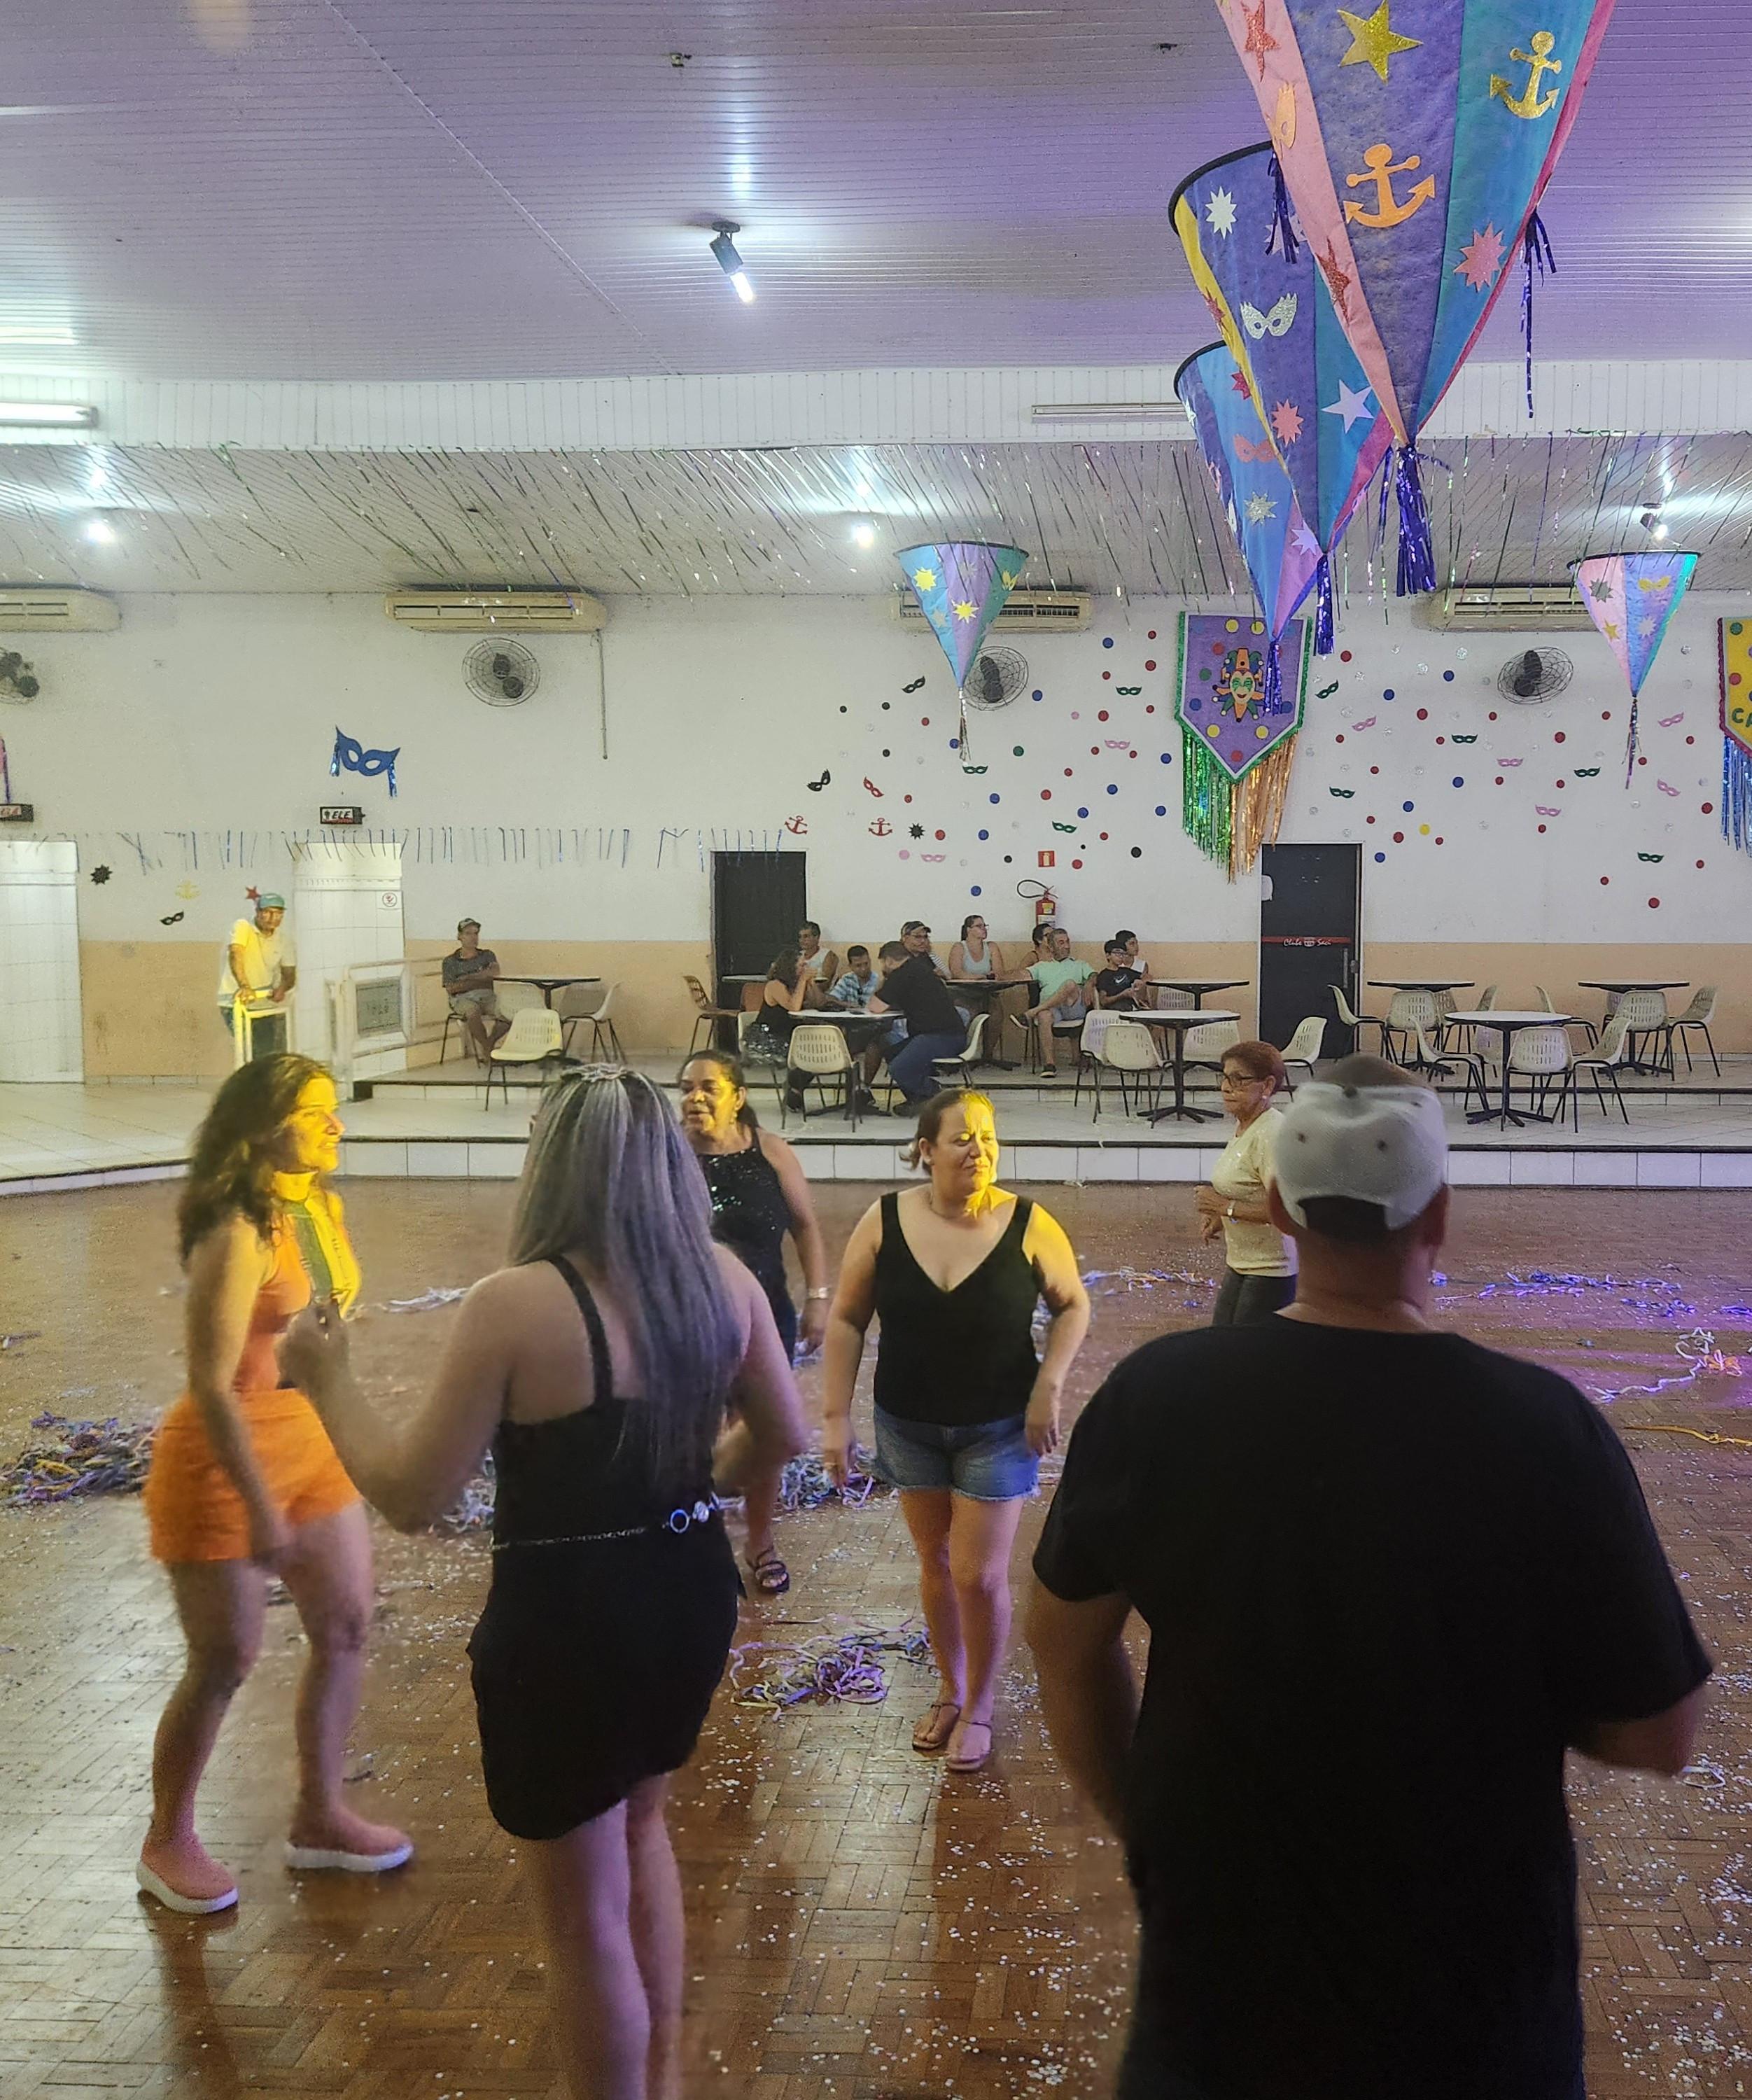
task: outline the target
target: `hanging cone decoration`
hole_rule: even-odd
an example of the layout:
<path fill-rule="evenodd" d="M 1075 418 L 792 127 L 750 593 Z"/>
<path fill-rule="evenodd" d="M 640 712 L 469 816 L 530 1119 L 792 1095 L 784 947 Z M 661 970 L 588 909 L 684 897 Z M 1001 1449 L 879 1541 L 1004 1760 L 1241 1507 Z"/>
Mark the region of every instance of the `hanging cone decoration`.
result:
<path fill-rule="evenodd" d="M 964 770 L 970 763 L 964 684 L 987 632 L 1021 577 L 1029 555 L 1016 547 L 973 542 L 953 542 L 916 546 L 901 551 L 898 557 L 904 576 L 946 655 L 956 680 L 960 706 L 959 754 Z"/>
<path fill-rule="evenodd" d="M 1330 555 L 1392 443 L 1392 433 L 1341 325 L 1310 245 L 1295 236 L 1273 148 L 1264 143 L 1216 160 L 1187 178 L 1176 192 L 1170 210 L 1194 279 L 1251 394 L 1269 443 L 1286 474 L 1301 514 L 1295 530 L 1312 531 L 1320 559 L 1315 648 L 1321 654 L 1331 650 Z"/>
<path fill-rule="evenodd" d="M 1264 666 L 1266 632 L 1264 621 L 1229 615 L 1181 615 L 1176 714 L 1183 732 L 1183 823 L 1187 833 L 1209 858 L 1226 863 L 1230 880 L 1254 867 L 1262 845 L 1276 840 L 1287 792 L 1305 697 L 1308 652 L 1304 650 L 1305 622 L 1292 621 L 1281 640 L 1284 671 L 1275 700 L 1266 698 Z"/>
<path fill-rule="evenodd" d="M 1399 446 L 1394 479 L 1400 510 L 1399 593 L 1435 587 L 1433 547 L 1419 475 L 1419 436 L 1472 346 L 1505 283 L 1578 109 L 1613 0 L 1543 0 L 1536 15 L 1504 0 L 1385 0 L 1371 12 L 1335 11 L 1329 0 L 1218 0 L 1218 6 L 1260 104 L 1294 211 L 1328 286 L 1334 307 Z"/>
<path fill-rule="evenodd" d="M 1670 554 L 1618 553 L 1592 557 L 1569 564 L 1576 588 L 1594 624 L 1610 646 L 1625 675 L 1632 698 L 1626 750 L 1626 779 L 1628 786 L 1638 755 L 1638 707 L 1639 694 L 1672 616 L 1690 584 L 1698 558 L 1697 553 Z"/>
<path fill-rule="evenodd" d="M 1720 721 L 1723 739 L 1721 821 L 1723 835 L 1738 849 L 1752 853 L 1752 618 L 1724 620 L 1719 624 L 1721 709 Z"/>

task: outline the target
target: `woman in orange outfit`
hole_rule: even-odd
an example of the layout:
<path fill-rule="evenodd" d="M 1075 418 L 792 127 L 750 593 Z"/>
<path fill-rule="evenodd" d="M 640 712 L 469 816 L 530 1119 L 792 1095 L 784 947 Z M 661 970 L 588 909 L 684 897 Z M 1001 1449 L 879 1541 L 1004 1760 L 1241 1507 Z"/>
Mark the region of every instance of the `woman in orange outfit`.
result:
<path fill-rule="evenodd" d="M 187 1665 L 157 1728 L 153 1760 L 154 1812 L 136 1871 L 140 1886 L 171 1908 L 194 1914 L 223 1910 L 238 1900 L 232 1874 L 209 1855 L 194 1832 L 195 1795 L 232 1696 L 252 1667 L 260 1645 L 270 1573 L 284 1578 L 311 1645 L 295 1714 L 300 1784 L 285 1859 L 291 1868 L 377 1872 L 402 1864 L 413 1848 L 400 1830 L 365 1822 L 342 1800 L 342 1763 L 361 1692 L 364 1645 L 374 1603 L 366 1511 L 307 1398 L 282 1383 L 275 1352 L 280 1334 L 313 1296 L 351 1307 L 360 1282 L 338 1199 L 326 1186 L 342 1132 L 333 1081 L 317 1062 L 280 1054 L 242 1066 L 223 1084 L 198 1134 L 179 1212 L 181 1256 L 188 1277 L 186 1395 L 170 1408 L 157 1435 L 145 1497 L 153 1556 L 166 1564 L 188 1645 Z"/>

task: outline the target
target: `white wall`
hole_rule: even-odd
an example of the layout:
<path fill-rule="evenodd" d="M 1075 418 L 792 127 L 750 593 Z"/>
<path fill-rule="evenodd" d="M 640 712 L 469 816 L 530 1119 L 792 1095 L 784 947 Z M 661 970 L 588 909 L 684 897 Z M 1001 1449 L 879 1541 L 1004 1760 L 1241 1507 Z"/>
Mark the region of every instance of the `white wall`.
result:
<path fill-rule="evenodd" d="M 77 1081 L 82 1077 L 80 978 L 74 852 L 65 844 L 0 839 L 0 1081 Z"/>
<path fill-rule="evenodd" d="M 15 793 L 37 804 L 40 835 L 78 840 L 82 937 L 105 942 L 222 940 L 248 885 L 289 887 L 290 841 L 312 831 L 321 802 L 356 801 L 402 839 L 407 933 L 447 938 L 465 910 L 483 918 L 488 938 L 704 939 L 713 845 L 781 845 L 809 850 L 810 909 L 827 929 L 879 932 L 918 915 L 951 936 L 967 910 L 984 909 L 1001 939 L 1032 916 L 1014 888 L 1051 849 L 1061 917 L 1085 940 L 1128 923 L 1150 939 L 1251 939 L 1257 926 L 1255 885 L 1231 886 L 1181 832 L 1180 733 L 1172 725 L 1177 605 L 1104 603 L 1090 634 L 1022 638 L 1041 699 L 975 721 L 974 778 L 953 752 L 954 691 L 937 645 L 871 600 L 615 601 L 606 643 L 610 757 L 599 756 L 594 642 L 541 640 L 541 691 L 522 708 L 488 708 L 463 686 L 464 640 L 399 631 L 370 598 L 130 597 L 116 633 L 32 639 L 43 697 L 4 717 Z M 1720 801 L 1714 622 L 1730 604 L 1694 596 L 1677 615 L 1642 702 L 1646 765 L 1622 784 L 1626 696 L 1605 646 L 1590 632 L 1553 638 L 1578 666 L 1569 692 L 1547 707 L 1519 709 L 1495 698 L 1495 670 L 1534 637 L 1432 636 L 1390 609 L 1354 604 L 1339 638 L 1353 660 L 1316 664 L 1284 837 L 1365 841 L 1367 933 L 1375 939 L 1557 942 L 1733 939 L 1752 908 L 1752 858 L 1732 852 L 1702 805 Z M 399 746 L 399 786 L 327 770 L 337 726 L 368 748 Z"/>

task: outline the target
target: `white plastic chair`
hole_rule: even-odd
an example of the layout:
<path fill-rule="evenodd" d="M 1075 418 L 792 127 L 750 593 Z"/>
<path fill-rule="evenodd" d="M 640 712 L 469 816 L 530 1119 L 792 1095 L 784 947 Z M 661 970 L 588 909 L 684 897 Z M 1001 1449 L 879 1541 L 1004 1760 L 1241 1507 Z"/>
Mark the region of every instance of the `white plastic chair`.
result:
<path fill-rule="evenodd" d="M 1591 1078 L 1603 1116 L 1609 1115 L 1601 1082 L 1602 1074 L 1609 1078 L 1622 1120 L 1628 1125 L 1628 1114 L 1618 1083 L 1618 1072 L 1625 1066 L 1629 1057 L 1630 1033 L 1621 1013 L 1613 1015 L 1606 1023 L 1597 1052 L 1572 1059 L 1564 1084 L 1571 1099 L 1573 1127 L 1579 1132 L 1579 1083 L 1584 1072 Z M 1563 1095 L 1559 1096 L 1558 1118 L 1560 1122 L 1563 1108 Z"/>
<path fill-rule="evenodd" d="M 1382 1030 L 1382 1048 L 1384 1055 L 1386 1048 L 1385 1017 L 1359 1012 L 1353 1008 L 1342 986 L 1331 986 L 1340 1026 L 1354 1031 L 1357 1048 L 1362 1049 L 1361 1029 L 1366 1026 L 1373 1026 Z"/>
<path fill-rule="evenodd" d="M 1525 1078 L 1527 1083 L 1529 1111 L 1542 1114 L 1552 1079 L 1560 1074 L 1567 1076 L 1572 1058 L 1572 1047 L 1566 1030 L 1560 1026 L 1523 1028 L 1516 1032 L 1509 1050 L 1507 1070 L 1511 1088 L 1516 1076 Z"/>
<path fill-rule="evenodd" d="M 1195 1005 L 1194 995 L 1177 986 L 1157 985 L 1154 989 L 1155 1009 L 1158 1011 L 1178 1011 L 1192 1009 Z"/>
<path fill-rule="evenodd" d="M 1152 1031 L 1142 1023 L 1118 1014 L 1110 1017 L 1110 1025 L 1097 1035 L 1092 1047 L 1086 1033 L 1083 1047 L 1093 1062 L 1094 1119 L 1098 1121 L 1101 1109 L 1101 1084 L 1104 1071 L 1111 1070 L 1119 1076 L 1123 1109 L 1129 1114 L 1146 1090 L 1158 1092 L 1164 1061 Z"/>
<path fill-rule="evenodd" d="M 1583 1017 L 1576 1017 L 1564 1025 L 1566 1028 L 1579 1027 L 1584 1030 L 1590 1048 L 1597 1041 L 1597 1032 L 1591 1022 Z M 1541 1011 L 1554 1013 L 1558 1011 L 1547 988 L 1536 983 L 1534 989 Z"/>
<path fill-rule="evenodd" d="M 586 1023 L 591 1029 L 591 1039 L 588 1061 L 595 1061 L 608 1056 L 624 1062 L 624 1055 L 612 1017 L 613 1001 L 620 989 L 619 982 L 611 982 L 598 993 L 594 988 L 580 986 L 564 988 L 558 1012 L 567 1030 L 568 1049 L 571 1031 Z"/>
<path fill-rule="evenodd" d="M 1100 1009 L 1090 1012 L 1081 1023 L 1073 1099 L 1074 1108 L 1080 1101 L 1080 1087 L 1086 1072 L 1094 1073 L 1097 1077 L 1102 1044 L 1109 1027 L 1123 1015 L 1111 1009 Z"/>
<path fill-rule="evenodd" d="M 1417 1032 L 1436 1028 L 1440 1016 L 1434 994 L 1424 989 L 1402 989 L 1393 992 L 1385 1018 L 1379 1023 L 1384 1053 L 1401 1063 L 1410 1061 L 1414 1051 L 1413 1037 Z M 1395 1048 L 1395 1038 L 1400 1039 L 1401 1048 Z"/>
<path fill-rule="evenodd" d="M 1701 1031 L 1717 1078 L 1721 1077 L 1720 1067 L 1710 1031 L 1719 1002 L 1719 987 L 1706 985 L 1695 994 L 1688 1006 L 1669 1022 L 1667 1063 L 1669 1072 L 1673 1070 L 1672 1044 L 1676 1039 L 1687 1057 L 1688 1072 L 1692 1069 L 1692 1061 L 1684 1032 L 1695 1028 Z"/>
<path fill-rule="evenodd" d="M 1633 1067 L 1643 1061 L 1642 1050 L 1649 1037 L 1659 1038 L 1663 1046 L 1670 1043 L 1669 1019 L 1664 993 L 1646 990 L 1631 990 L 1622 995 L 1613 1019 L 1623 1021 L 1630 1047 L 1626 1063 Z M 1659 1069 L 1662 1052 L 1657 1050 L 1656 1069 Z"/>
<path fill-rule="evenodd" d="M 489 1105 L 494 1075 L 497 1072 L 503 1096 L 509 1103 L 508 1071 L 510 1065 L 541 1065 L 563 1050 L 560 1015 L 543 1005 L 523 1008 L 512 1017 L 510 1031 L 492 1050 L 487 1071 L 483 1105 Z"/>
<path fill-rule="evenodd" d="M 1313 1080 L 1315 1063 L 1322 1053 L 1324 1034 L 1327 1024 L 1323 1017 L 1308 1016 L 1300 1021 L 1282 1053 L 1286 1067 L 1296 1064 L 1305 1067 L 1310 1081 Z"/>
<path fill-rule="evenodd" d="M 972 1083 L 972 1068 L 981 1055 L 983 1035 L 988 1016 L 983 1012 L 975 1016 L 969 1023 L 966 1040 L 960 1052 L 931 1061 L 933 1074 L 944 1086 L 955 1082 L 965 1087 Z"/>
<path fill-rule="evenodd" d="M 1426 1032 L 1420 1026 L 1414 1030 L 1420 1064 L 1438 1078 L 1458 1066 L 1465 1073 L 1465 1088 L 1463 1096 L 1462 1113 L 1466 1113 L 1476 1091 L 1481 1112 L 1489 1113 L 1491 1104 L 1486 1089 L 1485 1070 L 1483 1059 L 1471 1051 L 1451 1048 L 1438 1049 L 1432 1045 Z"/>
<path fill-rule="evenodd" d="M 1222 1056 L 1242 1039 L 1238 1022 L 1228 1021 L 1191 1027 L 1186 1030 L 1183 1057 L 1184 1070 L 1189 1072 L 1195 1069 L 1208 1070 L 1220 1073 Z"/>
<path fill-rule="evenodd" d="M 823 1112 L 829 1105 L 826 1089 L 829 1080 L 837 1082 L 842 1091 L 839 1105 L 843 1104 L 855 1129 L 857 1119 L 856 1062 L 851 1057 L 843 1029 L 831 1024 L 804 1022 L 793 1027 L 789 1040 L 785 1087 L 780 1091 L 781 1127 L 784 1124 L 791 1082 L 794 1076 L 801 1080 L 803 1089 L 814 1083 L 823 1095 Z M 806 1105 L 801 1110 L 806 1122 L 809 1114 Z"/>

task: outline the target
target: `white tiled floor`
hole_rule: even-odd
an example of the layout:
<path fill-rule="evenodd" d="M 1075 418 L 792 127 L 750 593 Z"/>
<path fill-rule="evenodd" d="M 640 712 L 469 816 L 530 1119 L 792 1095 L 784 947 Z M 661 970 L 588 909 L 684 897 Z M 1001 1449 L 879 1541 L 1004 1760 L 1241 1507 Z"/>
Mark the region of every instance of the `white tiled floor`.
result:
<path fill-rule="evenodd" d="M 1453 1180 L 1459 1185 L 1752 1188 L 1752 1094 L 1700 1101 L 1633 1101 L 1630 1127 L 1585 1106 L 1580 1131 L 1536 1125 L 1507 1132 L 1467 1126 L 1450 1105 Z M 211 1095 L 207 1086 L 0 1085 L 0 1192 L 19 1193 L 67 1177 L 176 1172 Z M 1004 1176 L 1019 1180 L 1194 1181 L 1207 1177 L 1225 1132 L 1220 1123 L 1150 1125 L 1112 1113 L 1094 1124 L 1088 1098 L 1074 1108 L 1068 1087 L 1054 1097 L 1006 1092 L 999 1105 Z M 373 1100 L 346 1104 L 343 1170 L 351 1176 L 508 1177 L 519 1171 L 533 1092 L 484 1107 L 478 1090 L 381 1088 Z M 862 1123 L 855 1136 L 839 1118 L 790 1118 L 789 1132 L 811 1179 L 885 1180 L 905 1173 L 897 1153 L 907 1126 L 883 1118 Z M 652 1057 L 652 1070 L 673 1073 L 674 1058 Z M 762 1118 L 777 1122 L 762 1095 Z"/>

